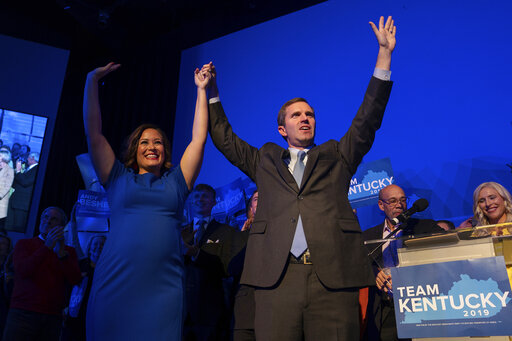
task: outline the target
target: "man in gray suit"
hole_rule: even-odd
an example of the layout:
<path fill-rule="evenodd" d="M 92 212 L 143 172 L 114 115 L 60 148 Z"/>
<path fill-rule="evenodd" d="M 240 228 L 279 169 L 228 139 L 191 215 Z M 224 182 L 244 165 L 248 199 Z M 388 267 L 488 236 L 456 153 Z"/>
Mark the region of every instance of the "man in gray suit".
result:
<path fill-rule="evenodd" d="M 359 339 L 358 288 L 372 284 L 374 280 L 362 243 L 361 230 L 349 204 L 347 194 L 350 181 L 364 155 L 370 150 L 376 131 L 380 126 L 391 89 L 390 72 L 391 55 L 395 45 L 396 26 L 390 16 L 385 22 L 381 16 L 378 27 L 370 23 L 379 43 L 377 63 L 362 104 L 348 131 L 340 141 L 331 140 L 320 145 L 314 145 L 316 116 L 313 108 L 303 98 L 295 98 L 284 104 L 278 115 L 278 132 L 287 141 L 288 150 L 268 142 L 259 149 L 251 146 L 234 134 L 221 106 L 215 80 L 210 83 L 210 132 L 213 142 L 226 158 L 256 182 L 259 194 L 258 209 L 250 232 L 241 283 L 255 287 L 256 314 L 255 319 L 255 331 L 257 340 L 355 340 Z M 216 75 L 212 63 L 202 66 Z"/>

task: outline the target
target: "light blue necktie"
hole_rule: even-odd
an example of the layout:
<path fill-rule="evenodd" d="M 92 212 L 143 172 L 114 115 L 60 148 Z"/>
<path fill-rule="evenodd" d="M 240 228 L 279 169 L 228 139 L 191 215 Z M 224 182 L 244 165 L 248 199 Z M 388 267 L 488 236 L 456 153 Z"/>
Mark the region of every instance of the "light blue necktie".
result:
<path fill-rule="evenodd" d="M 302 222 L 300 214 L 298 220 L 295 232 L 294 238 L 292 243 L 291 252 L 294 256 L 298 258 L 307 249 L 307 245 Z M 306 151 L 299 151 L 297 155 L 297 161 L 294 167 L 293 174 L 299 188 L 300 188 L 304 172 L 304 159 L 306 155 Z"/>

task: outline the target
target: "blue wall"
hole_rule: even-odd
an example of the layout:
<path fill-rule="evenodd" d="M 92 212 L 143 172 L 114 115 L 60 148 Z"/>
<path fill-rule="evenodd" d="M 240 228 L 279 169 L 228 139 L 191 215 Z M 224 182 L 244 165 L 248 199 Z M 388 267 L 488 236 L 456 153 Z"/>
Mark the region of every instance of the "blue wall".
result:
<path fill-rule="evenodd" d="M 512 162 L 509 142 L 512 131 L 511 99 L 509 81 L 512 73 L 509 60 L 512 53 L 510 19 L 512 1 L 442 1 L 418 2 L 409 0 L 391 4 L 373 0 L 356 2 L 331 0 L 316 6 L 285 16 L 183 51 L 173 151 L 174 164 L 178 161 L 190 138 L 196 91 L 193 80 L 194 68 L 210 61 L 216 64 L 222 102 L 235 132 L 251 144 L 258 147 L 269 141 L 286 144 L 277 132 L 276 114 L 279 108 L 288 99 L 299 96 L 307 98 L 315 109 L 317 116 L 317 144 L 332 138 L 341 139 L 359 105 L 374 67 L 378 47 L 368 21 L 377 21 L 380 15 L 393 15 L 398 26 L 397 43 L 392 62 L 392 79 L 395 83 L 382 127 L 365 162 L 390 156 L 397 183 L 406 189 L 429 197 L 431 204 L 425 215 L 436 219 L 449 218 L 458 223 L 472 214 L 472 191 L 482 181 L 497 181 L 512 189 L 512 173 L 505 164 Z M 209 141 L 199 181 L 221 186 L 243 174 L 229 164 Z M 383 219 L 376 207 L 361 208 L 358 213 L 363 230 L 379 222 Z"/>

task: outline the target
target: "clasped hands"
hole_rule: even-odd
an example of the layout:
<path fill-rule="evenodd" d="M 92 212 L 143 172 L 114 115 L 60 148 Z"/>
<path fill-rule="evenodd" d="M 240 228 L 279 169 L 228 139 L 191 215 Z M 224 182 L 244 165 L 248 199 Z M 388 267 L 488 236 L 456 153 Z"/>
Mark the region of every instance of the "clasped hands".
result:
<path fill-rule="evenodd" d="M 55 252 L 60 259 L 65 258 L 69 253 L 65 250 L 64 239 L 64 226 L 56 226 L 47 233 L 45 241 L 45 245 L 51 250 Z"/>

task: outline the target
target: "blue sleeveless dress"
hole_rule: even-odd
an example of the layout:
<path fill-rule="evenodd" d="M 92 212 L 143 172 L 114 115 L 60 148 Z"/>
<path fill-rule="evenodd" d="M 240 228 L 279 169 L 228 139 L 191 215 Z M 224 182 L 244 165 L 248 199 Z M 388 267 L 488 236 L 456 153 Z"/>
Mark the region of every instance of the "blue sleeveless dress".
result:
<path fill-rule="evenodd" d="M 96 267 L 87 310 L 87 340 L 181 340 L 182 330 L 183 291 L 184 269 L 181 247 L 181 238 L 180 229 L 184 203 L 189 192 L 183 175 L 179 166 L 166 172 L 159 178 L 150 173 L 138 175 L 116 160 L 106 185 L 111 211 L 111 225 L 108 237 L 101 256 Z"/>

